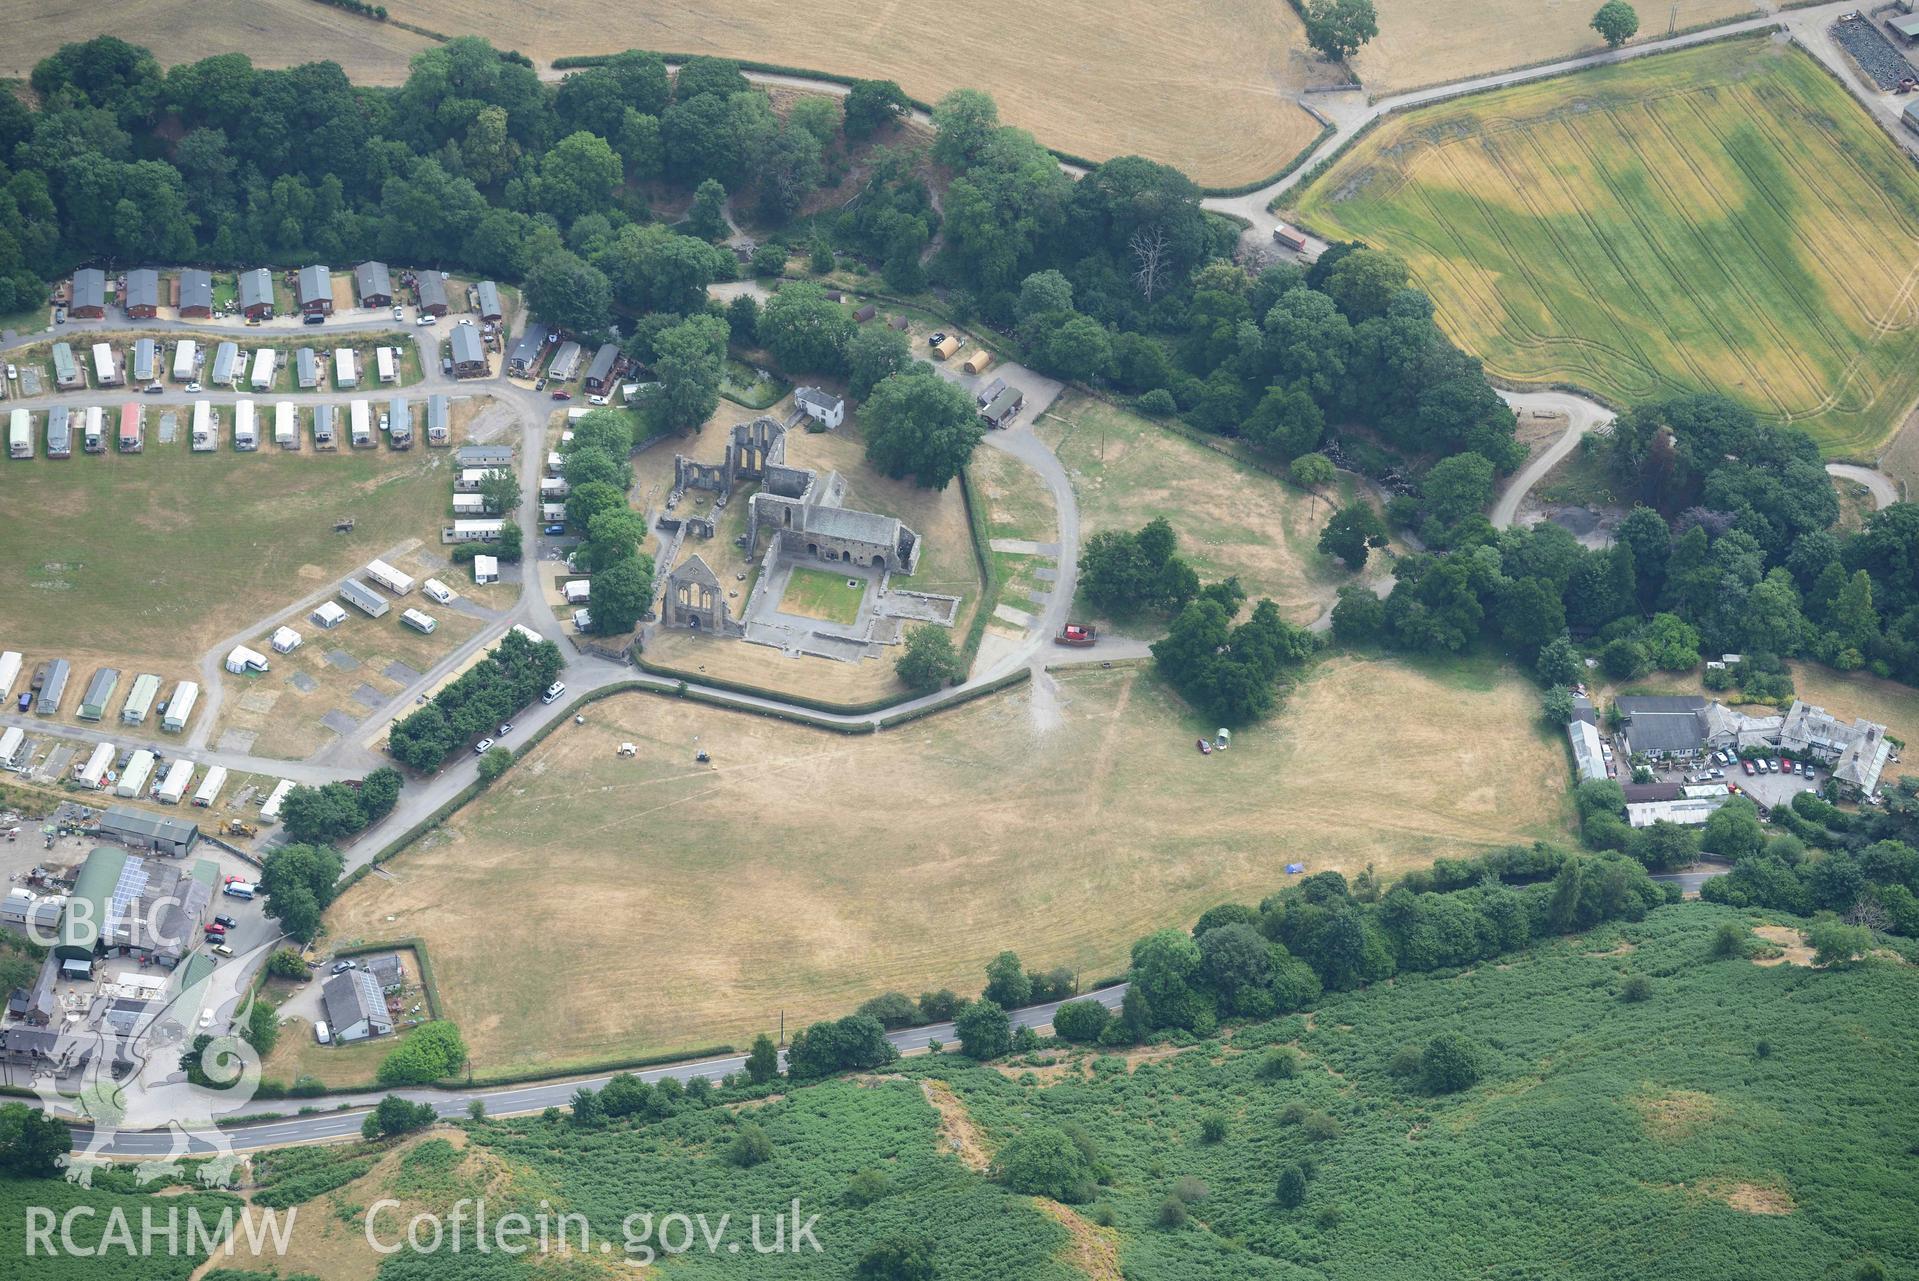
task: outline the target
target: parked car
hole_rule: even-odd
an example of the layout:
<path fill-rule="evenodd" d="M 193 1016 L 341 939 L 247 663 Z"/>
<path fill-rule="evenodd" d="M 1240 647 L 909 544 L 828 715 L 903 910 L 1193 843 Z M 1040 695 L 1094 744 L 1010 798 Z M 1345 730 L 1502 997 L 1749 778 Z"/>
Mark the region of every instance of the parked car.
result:
<path fill-rule="evenodd" d="M 143 394 L 150 394 L 148 395 L 161 394 L 164 392 L 164 386 L 159 383 L 154 383 L 147 386 L 143 389 Z"/>
<path fill-rule="evenodd" d="M 209 922 L 204 928 L 205 934 L 210 938 L 219 938 L 225 935 L 227 927 L 221 925 L 217 922 Z"/>
<path fill-rule="evenodd" d="M 325 320 L 325 315 L 317 314 L 307 314 L 303 319 L 303 323 L 310 326 L 323 324 Z"/>
<path fill-rule="evenodd" d="M 565 693 L 566 687 L 562 682 L 554 682 L 543 694 L 541 700 L 543 704 L 549 704 L 555 701 Z"/>
<path fill-rule="evenodd" d="M 1782 773 L 1788 772 L 1789 764 L 1784 758 L 1780 758 L 1775 761 L 1773 766 L 1775 771 Z"/>
<path fill-rule="evenodd" d="M 564 390 L 554 390 L 551 394 L 551 399 L 555 401 L 570 401 L 572 398 L 571 392 Z"/>
<path fill-rule="evenodd" d="M 214 922 L 225 928 L 230 929 L 237 927 L 237 921 L 232 917 L 222 914 L 215 917 Z"/>
<path fill-rule="evenodd" d="M 314 1023 L 313 1028 L 314 1036 L 317 1043 L 323 1045 L 330 1044 L 332 1039 L 328 1025 L 323 1019 Z"/>
<path fill-rule="evenodd" d="M 22 692 L 18 697 L 18 709 L 23 712 L 29 710 L 31 703 L 32 696 L 30 692 Z"/>
<path fill-rule="evenodd" d="M 197 394 L 203 391 L 202 385 L 196 381 L 188 383 L 185 388 L 186 393 Z"/>
<path fill-rule="evenodd" d="M 1753 762 L 1749 759 L 1740 762 L 1746 775 L 1751 776 L 1755 774 L 1755 768 Z"/>
<path fill-rule="evenodd" d="M 514 728 L 513 723 L 504 723 L 500 726 L 496 737 L 506 737 Z"/>
<path fill-rule="evenodd" d="M 547 535 L 562 535 L 566 532 L 564 523 L 550 523 L 542 526 L 542 532 Z"/>
<path fill-rule="evenodd" d="M 547 384 L 547 377 L 543 375 L 535 380 L 533 389 L 537 392 L 544 390 Z"/>
<path fill-rule="evenodd" d="M 416 319 L 414 323 L 418 326 L 431 326 L 434 322 L 435 318 L 428 314 L 422 313 Z"/>
<path fill-rule="evenodd" d="M 402 306 L 396 304 L 392 308 L 392 313 L 394 321 L 404 321 L 404 311 Z"/>
<path fill-rule="evenodd" d="M 17 380 L 18 376 L 16 366 L 10 363 L 5 366 L 6 377 L 10 380 Z"/>
<path fill-rule="evenodd" d="M 927 340 L 929 347 L 936 347 L 946 340 L 947 335 L 942 331 L 931 334 Z"/>
<path fill-rule="evenodd" d="M 476 755 L 482 755 L 490 749 L 494 744 L 494 740 L 490 737 L 481 739 L 474 747 L 474 751 Z"/>
<path fill-rule="evenodd" d="M 232 948 L 223 942 L 214 945 L 210 950 L 216 955 L 225 958 L 229 958 L 235 955 Z"/>
<path fill-rule="evenodd" d="M 338 962 L 332 967 L 331 973 L 337 975 L 356 968 L 356 962 L 351 959 L 346 959 Z"/>
<path fill-rule="evenodd" d="M 600 407 L 606 406 L 609 402 L 607 397 L 599 394 L 593 394 L 588 397 L 589 404 L 593 406 Z"/>

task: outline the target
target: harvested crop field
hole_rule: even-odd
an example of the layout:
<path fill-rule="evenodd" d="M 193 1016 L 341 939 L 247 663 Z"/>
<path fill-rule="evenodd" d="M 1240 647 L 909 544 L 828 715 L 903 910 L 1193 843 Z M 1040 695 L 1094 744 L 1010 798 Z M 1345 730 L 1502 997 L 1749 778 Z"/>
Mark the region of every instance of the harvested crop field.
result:
<path fill-rule="evenodd" d="M 1589 24 L 1598 4 L 1578 0 L 1475 0 L 1470 4 L 1436 5 L 1416 0 L 1376 0 L 1380 34 L 1352 60 L 1366 88 L 1375 97 L 1451 82 L 1501 70 L 1602 51 L 1606 45 Z M 1760 11 L 1751 0 L 1670 0 L 1665 6 L 1640 5 L 1640 40 L 1664 38 L 1670 26 L 1682 30 L 1748 17 Z"/>
<path fill-rule="evenodd" d="M 231 52 L 246 53 L 258 67 L 283 67 L 323 58 L 340 64 L 349 77 L 360 83 L 396 84 L 404 80 L 410 55 L 435 43 L 431 39 L 387 23 L 376 22 L 308 0 L 126 0 L 109 8 L 66 0 L 51 0 L 33 7 L 30 20 L 21 12 L 8 25 L 8 39 L 0 57 L 0 76 L 25 78 L 37 62 L 65 44 L 109 33 L 151 50 L 163 66 Z"/>
<path fill-rule="evenodd" d="M 1482 95 L 1392 118 L 1303 194 L 1299 216 L 1326 236 L 1357 236 L 1402 254 L 1435 300 L 1443 327 L 1497 376 L 1522 383 L 1570 382 L 1627 404 L 1687 390 L 1724 390 L 1769 420 L 1803 426 L 1829 454 L 1871 457 L 1919 397 L 1919 175 L 1850 97 L 1807 55 L 1762 38 L 1733 40 Z"/>
<path fill-rule="evenodd" d="M 652 696 L 624 695 L 585 709 L 586 725 L 562 729 L 441 832 L 345 894 L 328 917 L 333 939 L 420 934 L 430 945 L 441 991 L 479 1060 L 500 1071 L 747 1041 L 785 1012 L 787 1027 L 845 1011 L 885 988 L 976 990 L 983 962 L 1007 946 L 1039 966 L 1071 965 L 1089 979 L 1121 969 L 1132 938 L 1228 899 L 1255 899 L 1285 883 L 1284 864 L 1387 873 L 1506 842 L 1564 835 L 1565 764 L 1560 744 L 1533 728 L 1536 693 L 1511 670 L 1470 662 L 1434 669 L 1341 657 L 1322 662 L 1269 724 L 1240 732 L 1230 751 L 1202 757 L 1192 747 L 1202 725 L 1145 669 L 1088 670 L 1061 676 L 1043 717 L 1030 686 L 876 736 L 844 736 Z M 636 760 L 614 755 L 622 741 L 638 744 Z"/>

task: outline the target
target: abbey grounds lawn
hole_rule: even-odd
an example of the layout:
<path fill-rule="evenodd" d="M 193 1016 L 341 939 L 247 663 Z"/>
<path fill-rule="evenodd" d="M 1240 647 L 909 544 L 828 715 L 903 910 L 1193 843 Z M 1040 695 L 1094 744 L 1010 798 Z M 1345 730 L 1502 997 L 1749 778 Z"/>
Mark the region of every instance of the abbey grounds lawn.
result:
<path fill-rule="evenodd" d="M 1568 838 L 1564 746 L 1536 726 L 1537 691 L 1513 670 L 1475 659 L 1432 667 L 1338 655 L 1318 663 L 1270 722 L 1240 730 L 1230 751 L 1200 756 L 1193 740 L 1210 732 L 1146 668 L 1093 669 L 1052 677 L 880 735 L 850 737 L 653 696 L 626 695 L 593 704 L 439 831 L 342 896 L 327 918 L 330 944 L 419 934 L 429 944 L 443 998 L 486 1072 L 575 1064 L 751 1040 L 756 1031 L 841 1014 L 887 988 L 977 990 L 984 961 L 1008 946 L 1038 967 L 1072 966 L 1086 983 L 1123 969 L 1132 939 L 1230 898 L 1256 900 L 1286 884 L 1285 863 L 1384 874 L 1510 842 Z M 622 741 L 639 745 L 636 759 L 615 756 Z"/>
<path fill-rule="evenodd" d="M 1478 95 L 1390 117 L 1297 198 L 1299 219 L 1327 238 L 1360 238 L 1404 256 L 1450 337 L 1484 359 L 1489 374 L 1519 383 L 1573 383 L 1625 405 L 1688 390 L 1719 390 L 1739 398 L 1768 420 L 1802 426 L 1833 456 L 1872 458 L 1919 395 L 1919 173 L 1850 96 L 1808 55 L 1760 36 L 1729 40 Z"/>

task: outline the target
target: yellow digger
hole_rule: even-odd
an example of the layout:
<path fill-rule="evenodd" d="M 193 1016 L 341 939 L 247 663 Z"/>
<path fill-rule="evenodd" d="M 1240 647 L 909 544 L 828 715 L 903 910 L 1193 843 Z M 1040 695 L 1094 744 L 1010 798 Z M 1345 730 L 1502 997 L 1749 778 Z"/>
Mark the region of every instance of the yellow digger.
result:
<path fill-rule="evenodd" d="M 220 835 L 250 838 L 257 836 L 258 832 L 258 827 L 236 818 L 226 819 L 221 828 Z"/>

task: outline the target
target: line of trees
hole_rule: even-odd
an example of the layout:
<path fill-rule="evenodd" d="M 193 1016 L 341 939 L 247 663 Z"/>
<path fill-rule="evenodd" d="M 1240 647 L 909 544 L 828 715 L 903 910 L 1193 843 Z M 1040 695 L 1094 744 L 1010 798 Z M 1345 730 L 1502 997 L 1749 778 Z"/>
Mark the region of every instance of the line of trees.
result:
<path fill-rule="evenodd" d="M 355 783 L 335 782 L 315 787 L 296 784 L 282 802 L 282 822 L 287 835 L 296 843 L 327 844 L 349 837 L 385 817 L 396 804 L 404 781 L 398 770 L 382 766 Z"/>
<path fill-rule="evenodd" d="M 434 695 L 428 704 L 394 723 L 389 733 L 388 752 L 407 767 L 427 773 L 436 772 L 449 756 L 531 703 L 558 675 L 564 660 L 552 641 L 532 641 L 518 631 L 509 630 L 486 657 Z"/>

